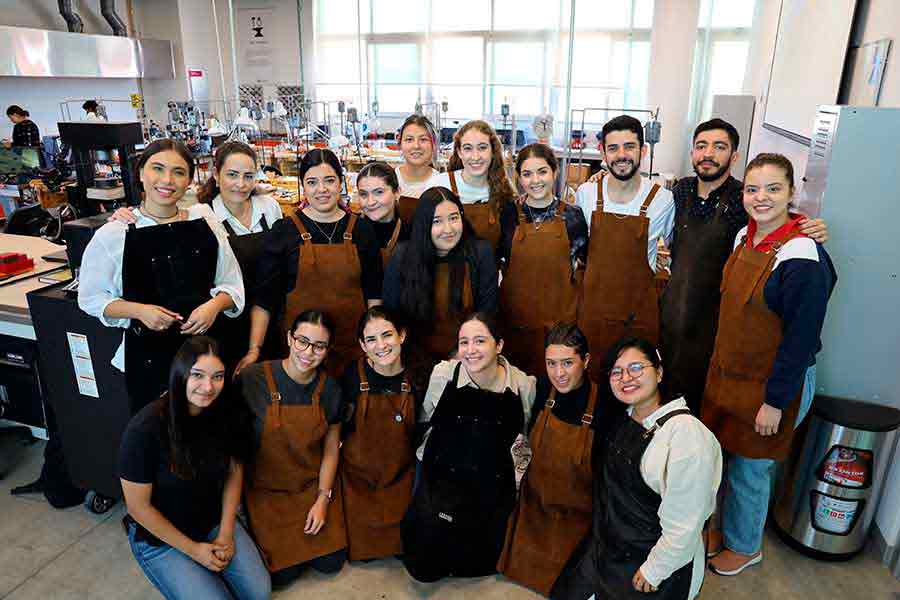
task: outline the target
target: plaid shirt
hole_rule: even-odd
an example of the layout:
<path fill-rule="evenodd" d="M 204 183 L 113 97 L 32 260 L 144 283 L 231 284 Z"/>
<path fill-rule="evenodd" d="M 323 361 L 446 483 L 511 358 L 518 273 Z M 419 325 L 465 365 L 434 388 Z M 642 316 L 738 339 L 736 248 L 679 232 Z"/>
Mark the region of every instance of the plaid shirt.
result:
<path fill-rule="evenodd" d="M 687 211 L 688 216 L 701 218 L 705 223 L 711 221 L 715 214 L 716 208 L 720 201 L 726 204 L 722 217 L 728 225 L 729 233 L 729 239 L 733 239 L 742 228 L 748 224 L 749 218 L 743 206 L 742 197 L 742 182 L 733 177 L 729 176 L 723 184 L 711 192 L 708 198 L 703 199 L 697 196 L 697 177 L 689 177 L 683 178 L 677 182 L 673 189 L 674 200 L 676 209 L 676 224 L 683 211 Z M 673 231 L 673 237 L 670 249 L 673 262 L 677 253 L 679 228 L 676 226 Z"/>
<path fill-rule="evenodd" d="M 37 147 L 41 146 L 41 140 L 39 130 L 36 124 L 29 119 L 26 119 L 14 125 L 12 136 L 12 146 Z"/>

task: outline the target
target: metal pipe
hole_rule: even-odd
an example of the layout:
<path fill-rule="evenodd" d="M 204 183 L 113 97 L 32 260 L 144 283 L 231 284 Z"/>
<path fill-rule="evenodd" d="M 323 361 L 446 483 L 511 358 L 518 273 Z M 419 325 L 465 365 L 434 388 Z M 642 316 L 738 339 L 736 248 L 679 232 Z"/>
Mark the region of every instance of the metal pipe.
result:
<path fill-rule="evenodd" d="M 73 4 L 71 0 L 58 0 L 59 14 L 65 19 L 69 32 L 83 33 L 84 27 L 83 21 L 78 14 L 74 12 Z"/>
<path fill-rule="evenodd" d="M 569 41 L 566 98 L 566 108 L 565 113 L 567 116 L 563 140 L 562 139 L 563 146 L 566 150 L 563 156 L 562 165 L 560 171 L 561 180 L 560 191 L 560 197 L 564 202 L 567 197 L 567 171 L 571 153 L 571 146 L 570 142 L 571 132 L 571 114 L 572 78 L 574 58 L 575 24 L 575 12 L 576 4 L 575 0 L 571 0 L 570 7 Z"/>
<path fill-rule="evenodd" d="M 224 119 L 227 121 L 229 117 L 227 101 L 226 102 L 227 95 L 226 90 L 224 64 L 223 59 L 217 12 L 216 7 L 216 0 L 211 0 L 217 49 L 220 77 L 221 89 L 225 108 L 224 113 Z"/>
<path fill-rule="evenodd" d="M 115 0 L 100 0 L 101 13 L 112 29 L 114 36 L 127 37 L 127 29 L 124 23 L 116 12 L 115 7 Z"/>

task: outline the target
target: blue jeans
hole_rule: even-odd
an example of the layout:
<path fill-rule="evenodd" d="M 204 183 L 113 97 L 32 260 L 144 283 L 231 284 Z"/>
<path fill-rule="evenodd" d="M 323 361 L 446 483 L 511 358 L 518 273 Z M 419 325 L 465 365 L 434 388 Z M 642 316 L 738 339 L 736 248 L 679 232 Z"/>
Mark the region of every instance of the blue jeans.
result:
<path fill-rule="evenodd" d="M 776 462 L 771 459 L 754 459 L 723 451 L 725 458 L 725 471 L 724 476 L 725 490 L 722 508 L 722 529 L 725 547 L 740 554 L 751 555 L 760 550 L 773 486 Z M 797 418 L 794 424 L 795 428 L 802 422 L 809 410 L 815 393 L 816 365 L 807 369 Z"/>
<path fill-rule="evenodd" d="M 237 519 L 234 532 L 235 554 L 225 569 L 218 573 L 209 570 L 178 550 L 166 544 L 154 546 L 134 538 L 136 527 L 132 524 L 128 529 L 128 537 L 132 552 L 144 573 L 153 585 L 169 600 L 186 599 L 261 600 L 271 598 L 271 584 L 269 574 L 254 543 Z M 216 538 L 219 529 L 218 525 L 205 540 L 210 542 Z"/>

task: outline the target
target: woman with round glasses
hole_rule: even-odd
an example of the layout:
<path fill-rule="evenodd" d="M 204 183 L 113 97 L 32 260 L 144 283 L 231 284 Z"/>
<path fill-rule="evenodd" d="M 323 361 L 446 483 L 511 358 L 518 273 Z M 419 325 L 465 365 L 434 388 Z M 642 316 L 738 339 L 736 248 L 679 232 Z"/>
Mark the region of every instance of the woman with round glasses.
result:
<path fill-rule="evenodd" d="M 347 540 L 340 487 L 336 485 L 342 412 L 342 395 L 337 381 L 329 377 L 321 366 L 330 349 L 334 327 L 330 318 L 318 310 L 308 310 L 298 314 L 286 335 L 290 353 L 285 359 L 254 364 L 242 370 L 239 377 L 244 396 L 255 416 L 256 453 L 245 488 L 245 503 L 252 532 L 261 549 L 275 587 L 282 586 L 294 579 L 308 566 L 322 573 L 334 573 L 340 570 L 346 559 Z"/>
<path fill-rule="evenodd" d="M 704 523 L 713 511 L 722 469 L 721 449 L 713 434 L 689 411 L 683 398 L 671 399 L 663 382 L 663 371 L 658 352 L 652 344 L 642 338 L 625 338 L 616 344 L 607 356 L 606 369 L 612 394 L 626 406 L 626 411 L 611 428 L 608 436 L 593 447 L 594 490 L 592 531 L 578 549 L 555 584 L 550 597 L 556 599 L 583 600 L 595 595 L 599 598 L 617 599 L 638 598 L 651 593 L 653 598 L 669 600 L 694 598 L 698 594 L 703 577 L 705 558 L 701 534 Z"/>

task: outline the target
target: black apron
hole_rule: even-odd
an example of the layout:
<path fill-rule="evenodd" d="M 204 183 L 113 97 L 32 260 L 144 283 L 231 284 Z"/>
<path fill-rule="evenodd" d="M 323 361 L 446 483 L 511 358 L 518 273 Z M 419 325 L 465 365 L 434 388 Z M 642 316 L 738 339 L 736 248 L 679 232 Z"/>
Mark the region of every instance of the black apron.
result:
<path fill-rule="evenodd" d="M 575 553 L 554 586 L 550 596 L 555 600 L 585 600 L 595 593 L 598 598 L 613 600 L 634 600 L 652 598 L 656 600 L 686 600 L 690 592 L 693 568 L 693 561 L 680 568 L 660 584 L 657 592 L 649 594 L 634 590 L 632 579 L 662 535 L 658 512 L 662 498 L 646 484 L 640 471 L 641 460 L 657 429 L 674 416 L 691 413 L 686 408 L 669 413 L 657 420 L 655 427 L 648 430 L 627 415 L 622 416 L 618 425 L 614 427 L 602 455 L 602 477 L 594 477 L 594 516 L 592 532 Z"/>
<path fill-rule="evenodd" d="M 210 292 L 214 285 L 218 254 L 218 240 L 204 218 L 139 228 L 130 225 L 125 237 L 122 268 L 123 299 L 132 302 L 157 305 L 176 312 L 186 320 L 194 309 L 211 299 Z M 180 333 L 180 323 L 176 322 L 166 331 L 159 332 L 150 330 L 139 319 L 132 319 L 130 327 L 125 331 L 125 380 L 134 413 L 166 391 L 172 358 L 188 336 Z M 211 329 L 216 330 L 220 318 Z M 205 333 L 215 337 L 215 331 Z"/>
<path fill-rule="evenodd" d="M 258 264 L 263 252 L 264 243 L 271 230 L 264 214 L 260 218 L 263 231 L 241 235 L 237 233 L 227 220 L 221 223 L 227 232 L 230 245 L 240 266 L 245 290 L 245 309 L 240 316 L 228 321 L 224 344 L 227 366 L 229 372 L 243 357 L 249 348 L 251 307 L 255 304 Z M 279 328 L 270 326 L 261 349 L 259 361 L 272 360 L 283 356 L 278 339 L 271 332 Z M 270 325 L 278 322 L 277 318 L 270 318 Z"/>
<path fill-rule="evenodd" d="M 678 231 L 678 252 L 672 266 L 672 273 L 661 298 L 660 348 L 670 387 L 676 393 L 684 396 L 692 413 L 699 418 L 701 402 L 717 330 L 723 267 L 732 253 L 734 240 L 729 235 L 729 226 L 723 215 L 727 202 L 723 193 L 712 220 L 706 221 L 699 217 L 689 215 L 686 207 L 677 216 L 675 226 Z"/>
<path fill-rule="evenodd" d="M 446 386 L 430 422 L 431 430 L 425 449 L 420 482 L 401 526 L 401 537 L 404 551 L 403 562 L 410 575 L 419 581 L 430 582 L 447 576 L 472 577 L 494 574 L 504 541 L 507 521 L 515 502 L 515 476 L 511 447 L 523 427 L 524 414 L 520 398 L 508 389 L 500 393 L 469 387 L 457 388 L 461 365 L 457 365 L 453 378 Z"/>

